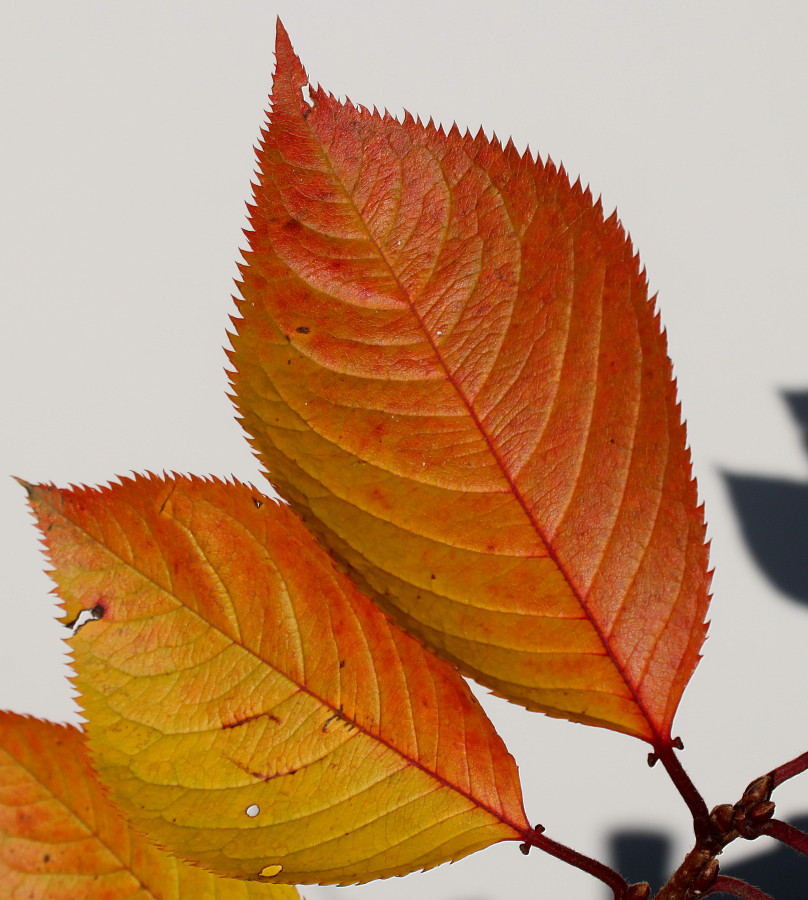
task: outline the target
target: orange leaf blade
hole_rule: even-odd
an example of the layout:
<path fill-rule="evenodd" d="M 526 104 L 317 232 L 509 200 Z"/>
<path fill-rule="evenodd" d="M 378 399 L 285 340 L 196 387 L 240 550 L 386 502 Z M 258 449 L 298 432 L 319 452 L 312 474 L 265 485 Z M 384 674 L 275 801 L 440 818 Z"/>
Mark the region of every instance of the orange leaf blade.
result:
<path fill-rule="evenodd" d="M 280 25 L 270 123 L 263 136 L 234 346 L 234 387 L 239 414 L 274 484 L 367 590 L 412 633 L 500 695 L 543 712 L 665 743 L 680 697 L 699 660 L 710 582 L 704 529 L 664 337 L 637 257 L 615 215 L 604 221 L 600 205 L 556 168 L 486 140 L 369 112 L 316 89 L 304 102 L 305 73 Z"/>
<path fill-rule="evenodd" d="M 294 888 L 283 885 L 262 885 L 224 879 L 183 863 L 151 845 L 130 828 L 108 800 L 90 766 L 82 733 L 76 727 L 62 726 L 0 710 L 0 889 L 4 897 L 34 898 L 41 900 L 130 900 L 133 896 L 163 900 L 204 897 L 214 900 L 294 900 L 300 896 Z"/>
<path fill-rule="evenodd" d="M 69 623 L 89 608 L 104 611 L 101 619 L 82 626 L 71 640 L 94 764 L 111 794 L 137 828 L 174 852 L 223 875 L 295 883 L 349 883 L 400 874 L 458 858 L 500 840 L 519 839 L 527 827 L 515 765 L 481 708 L 457 673 L 396 627 L 342 575 L 289 508 L 265 498 L 247 485 L 188 479 L 137 478 L 101 489 L 28 488 Z"/>

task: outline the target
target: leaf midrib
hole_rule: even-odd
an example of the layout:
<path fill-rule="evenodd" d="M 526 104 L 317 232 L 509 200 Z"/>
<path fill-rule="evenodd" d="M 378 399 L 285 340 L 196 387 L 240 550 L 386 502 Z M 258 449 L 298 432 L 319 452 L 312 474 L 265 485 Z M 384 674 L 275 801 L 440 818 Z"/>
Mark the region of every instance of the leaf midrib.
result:
<path fill-rule="evenodd" d="M 339 709 L 339 704 L 335 705 L 326 700 L 261 656 L 255 651 L 220 630 L 199 613 L 191 609 L 165 587 L 117 553 L 67 516 L 64 511 L 59 509 L 40 492 L 40 497 L 56 514 L 61 516 L 80 532 L 129 569 L 176 602 L 179 607 L 198 616 L 205 624 L 248 653 L 262 664 L 277 672 L 295 686 L 341 719 L 348 720 L 344 712 Z M 409 765 L 422 771 L 425 775 L 470 801 L 477 807 L 487 812 L 495 819 L 513 829 L 517 838 L 524 838 L 526 831 L 504 815 L 499 813 L 471 793 L 454 784 L 438 773 L 429 770 L 423 763 L 414 759 L 382 736 L 373 733 L 363 725 L 350 719 L 356 731 L 381 744 L 399 756 Z M 257 539 L 239 521 L 228 514 L 225 510 L 219 509 L 220 514 L 225 515 L 248 533 L 253 541 Z M 171 515 L 171 520 L 184 530 L 188 527 Z M 130 508 L 149 526 L 141 512 L 130 505 Z M 90 627 L 94 623 L 89 620 L 83 627 Z M 282 573 L 276 568 L 279 576 L 285 582 Z M 269 498 L 265 498 L 266 503 L 274 502 Z M 205 560 L 209 568 L 213 569 L 212 565 Z M 385 617 L 388 627 L 392 626 Z M 166 515 L 164 510 L 159 514 Z M 104 622 L 102 617 L 98 621 Z M 415 639 L 406 635 L 411 640 Z"/>
<path fill-rule="evenodd" d="M 348 189 L 338 174 L 325 147 L 314 132 L 309 121 L 310 115 L 300 118 L 327 167 L 335 183 L 345 198 L 368 242 L 374 247 L 409 307 L 438 362 L 489 450 L 509 488 L 512 495 L 520 505 L 528 521 L 545 547 L 548 555 L 559 571 L 574 597 L 586 615 L 613 666 L 628 689 L 634 702 L 646 721 L 656 744 L 664 743 L 663 736 L 639 694 L 638 690 L 628 677 L 624 667 L 617 658 L 604 631 L 572 576 L 560 559 L 511 474 L 485 428 L 472 403 L 453 376 L 444 358 L 389 258 L 369 230 Z M 323 97 L 322 92 L 318 90 L 315 95 L 313 91 L 311 115 L 316 113 L 318 103 L 338 102 Z M 434 158 L 442 173 L 443 167 L 426 146 L 421 147 Z M 479 167 L 474 160 L 463 151 L 471 166 Z M 512 222 L 504 201 L 501 206 Z M 451 190 L 447 190 L 450 204 L 452 200 Z M 523 245 L 520 238 L 519 245 L 521 251 Z M 569 343 L 565 342 L 565 353 Z"/>

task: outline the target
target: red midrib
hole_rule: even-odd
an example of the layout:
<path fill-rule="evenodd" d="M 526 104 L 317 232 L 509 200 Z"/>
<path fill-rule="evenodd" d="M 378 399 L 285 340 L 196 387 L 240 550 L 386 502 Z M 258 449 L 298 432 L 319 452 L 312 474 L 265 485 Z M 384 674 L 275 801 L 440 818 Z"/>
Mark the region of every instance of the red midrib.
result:
<path fill-rule="evenodd" d="M 317 109 L 318 104 L 337 101 L 323 100 L 319 91 L 312 103 L 311 114 L 300 118 L 311 136 L 313 144 L 324 160 L 333 179 L 355 215 L 357 222 L 369 241 L 376 249 L 402 295 L 407 301 L 414 317 L 445 374 L 447 381 L 452 385 L 489 450 L 512 493 L 539 538 L 547 549 L 548 555 L 558 569 L 597 635 L 608 657 L 629 691 L 633 700 L 648 724 L 655 745 L 665 743 L 664 738 L 634 685 L 628 678 L 621 661 L 616 657 L 604 632 L 589 605 L 585 596 L 560 558 L 508 469 L 496 445 L 489 435 L 470 400 L 454 377 L 438 346 L 433 339 L 413 301 L 383 249 L 367 227 L 349 192 L 338 175 L 326 150 L 314 133 L 309 120 Z M 448 194 L 451 203 L 453 198 L 450 188 Z M 440 160 L 435 160 L 443 171 Z M 469 158 L 471 166 L 477 164 Z"/>
<path fill-rule="evenodd" d="M 467 798 L 474 806 L 487 812 L 494 818 L 513 829 L 515 834 L 513 839 L 524 839 L 528 830 L 517 824 L 502 813 L 492 808 L 468 791 L 456 785 L 437 772 L 431 770 L 380 734 L 375 734 L 363 725 L 348 718 L 340 708 L 339 702 L 327 700 L 292 676 L 282 671 L 241 641 L 237 641 L 197 613 L 206 626 L 215 630 L 229 641 L 243 649 L 262 664 L 277 672 L 303 693 L 308 695 L 339 719 L 350 722 L 356 730 L 400 756 L 408 765 L 418 769 L 437 782 L 459 795 Z M 191 611 L 173 592 L 117 553 L 51 503 L 47 497 L 42 496 L 42 501 L 48 505 L 56 515 L 63 517 L 75 528 L 121 563 L 158 590 L 166 594 L 186 610 Z M 174 519 L 185 530 L 190 530 L 189 526 Z M 203 565 L 213 568 L 209 561 L 203 558 Z M 231 518 L 224 509 L 219 509 L 221 514 Z M 85 628 L 94 623 L 87 621 Z M 235 520 L 241 529 L 243 524 Z M 261 493 L 253 489 L 252 493 Z M 415 640 L 407 635 L 408 640 Z M 267 498 L 267 503 L 273 502 Z"/>

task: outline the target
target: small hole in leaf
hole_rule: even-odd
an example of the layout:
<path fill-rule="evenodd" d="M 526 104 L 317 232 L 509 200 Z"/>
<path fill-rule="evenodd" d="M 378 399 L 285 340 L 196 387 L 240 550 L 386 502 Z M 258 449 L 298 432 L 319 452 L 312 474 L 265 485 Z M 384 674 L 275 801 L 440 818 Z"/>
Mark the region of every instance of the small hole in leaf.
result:
<path fill-rule="evenodd" d="M 250 817 L 254 818 L 259 814 L 260 810 L 259 806 L 256 804 L 252 804 L 245 810 L 246 814 Z"/>
<path fill-rule="evenodd" d="M 253 497 L 252 499 L 254 504 L 256 508 L 260 509 L 263 505 L 263 501 L 262 501 L 257 498 Z"/>
<path fill-rule="evenodd" d="M 97 604 L 90 609 L 85 609 L 81 611 L 73 622 L 66 625 L 71 629 L 73 636 L 77 633 L 80 628 L 84 626 L 87 622 L 101 619 L 105 612 L 105 608 L 101 604 Z"/>
<path fill-rule="evenodd" d="M 260 873 L 261 876 L 266 877 L 272 877 L 278 874 L 282 871 L 282 865 L 278 864 L 272 864 L 265 867 Z"/>

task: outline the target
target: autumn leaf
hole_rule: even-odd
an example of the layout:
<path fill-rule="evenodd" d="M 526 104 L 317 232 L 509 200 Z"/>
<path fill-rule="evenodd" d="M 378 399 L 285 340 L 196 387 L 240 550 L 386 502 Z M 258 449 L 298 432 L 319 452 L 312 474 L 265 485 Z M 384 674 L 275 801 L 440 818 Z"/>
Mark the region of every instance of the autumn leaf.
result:
<path fill-rule="evenodd" d="M 363 109 L 312 86 L 279 23 L 270 121 L 262 136 L 233 353 L 235 398 L 242 421 L 274 485 L 354 576 L 405 628 L 497 693 L 535 710 L 670 745 L 672 719 L 704 640 L 709 581 L 705 532 L 663 333 L 634 250 L 615 214 L 605 219 L 599 202 L 553 165 L 487 139 Z"/>
<path fill-rule="evenodd" d="M 291 510 L 244 485 L 187 478 L 137 478 L 99 489 L 26 486 L 54 570 L 67 624 L 89 610 L 101 618 L 79 627 L 71 641 L 93 760 L 102 781 L 133 824 L 158 843 L 221 874 L 289 883 L 349 883 L 402 874 L 457 858 L 501 840 L 524 839 L 526 825 L 515 763 L 458 673 L 396 627 L 342 574 Z"/>
<path fill-rule="evenodd" d="M 73 726 L 62 726 L 0 710 L 0 891 L 3 897 L 37 900 L 195 900 L 294 900 L 300 896 L 293 887 L 224 879 L 183 863 L 150 844 L 130 828 L 105 795 L 88 761 L 82 732 Z"/>

